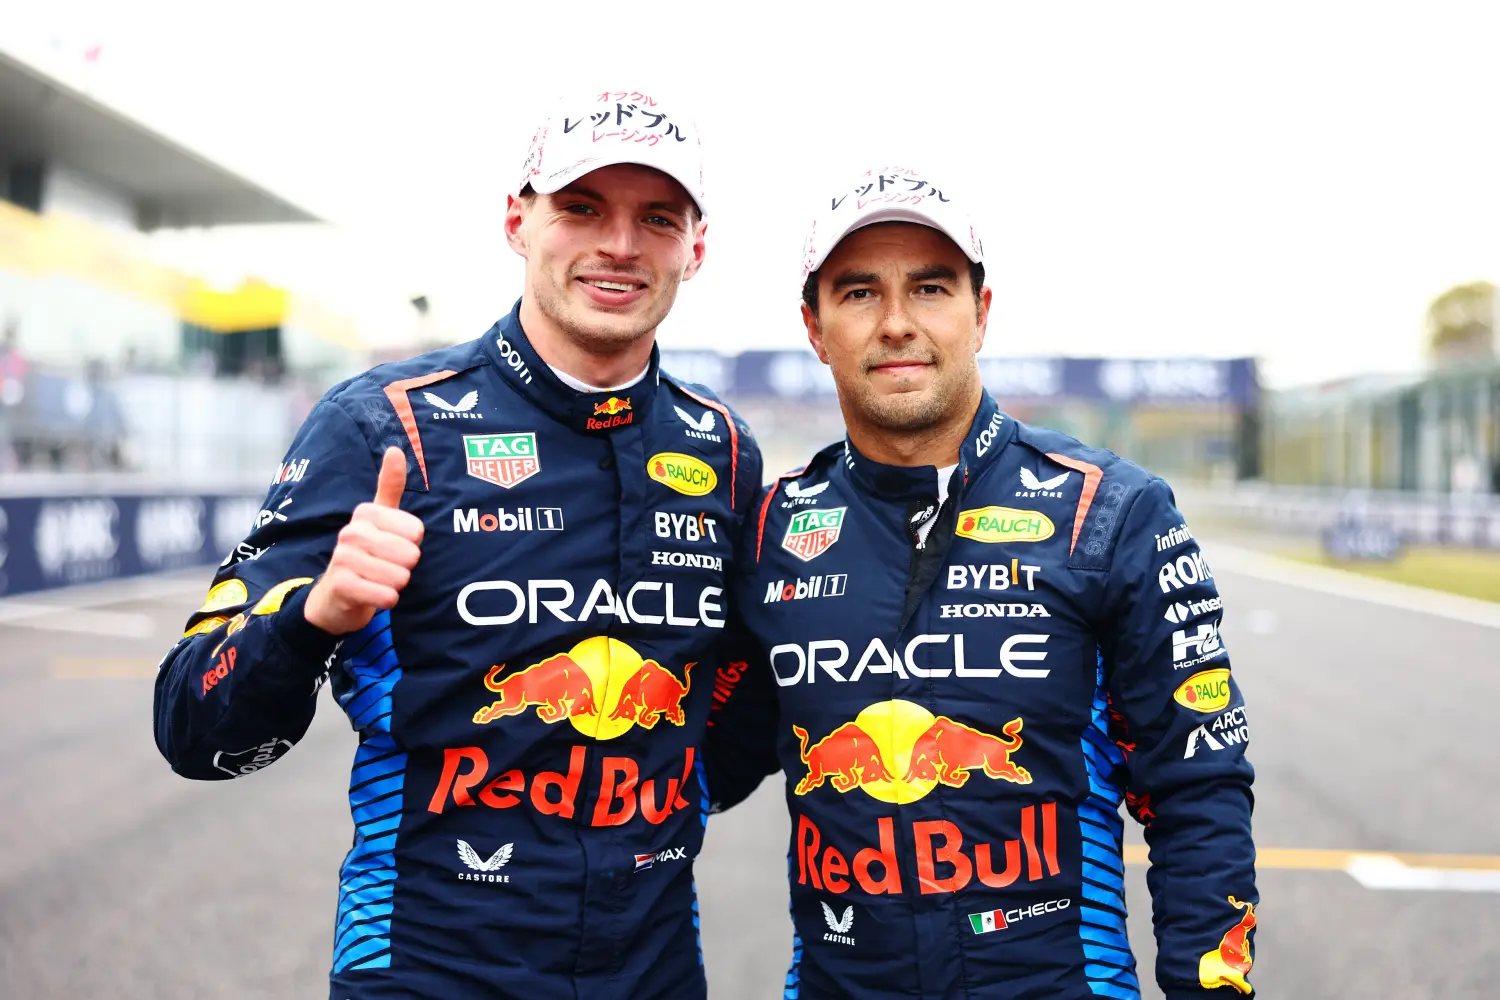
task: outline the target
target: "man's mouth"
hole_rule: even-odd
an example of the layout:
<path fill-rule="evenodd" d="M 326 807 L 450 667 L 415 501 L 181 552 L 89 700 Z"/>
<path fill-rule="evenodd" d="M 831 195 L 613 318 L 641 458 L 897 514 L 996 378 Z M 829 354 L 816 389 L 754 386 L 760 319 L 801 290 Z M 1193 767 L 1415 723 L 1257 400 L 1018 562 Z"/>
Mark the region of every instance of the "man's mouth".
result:
<path fill-rule="evenodd" d="M 644 283 L 614 281 L 597 279 L 581 278 L 580 281 L 598 288 L 611 291 L 628 292 L 635 291 L 646 287 Z"/>

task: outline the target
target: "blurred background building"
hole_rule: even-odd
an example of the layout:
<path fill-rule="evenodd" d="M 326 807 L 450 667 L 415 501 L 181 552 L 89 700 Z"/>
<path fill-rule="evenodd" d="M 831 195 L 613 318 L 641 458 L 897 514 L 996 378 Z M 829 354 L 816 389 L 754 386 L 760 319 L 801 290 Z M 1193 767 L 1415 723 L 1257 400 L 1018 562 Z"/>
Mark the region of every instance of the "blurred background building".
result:
<path fill-rule="evenodd" d="M 192 268 L 195 235 L 222 228 L 321 223 L 311 212 L 156 132 L 22 58 L 0 51 L 0 501 L 0 593 L 153 568 L 134 533 L 141 521 L 179 547 L 181 559 L 215 559 L 240 537 L 297 424 L 328 386 L 381 360 L 418 352 L 437 343 L 426 296 L 411 297 L 405 341 L 394 344 L 307 294 L 239 273 L 226 281 Z M 981 357 L 983 381 L 1010 414 L 1115 450 L 1243 517 L 1288 516 L 1311 530 L 1340 516 L 1348 490 L 1366 491 L 1391 518 L 1421 505 L 1422 537 L 1438 541 L 1500 545 L 1500 367 L 1495 351 L 1496 289 L 1484 282 L 1456 287 L 1435 300 L 1427 318 L 1429 372 L 1364 376 L 1281 392 L 1263 391 L 1255 358 Z M 664 364 L 680 376 L 714 387 L 742 411 L 764 445 L 768 474 L 800 465 L 814 449 L 842 437 L 842 428 L 829 371 L 807 350 L 749 350 L 737 354 L 667 349 Z M 15 543 L 47 524 L 72 524 L 21 572 L 14 553 L 43 547 Z M 75 559 L 61 538 L 107 537 Z M 1464 518 L 1447 517 L 1455 496 L 1463 498 Z"/>

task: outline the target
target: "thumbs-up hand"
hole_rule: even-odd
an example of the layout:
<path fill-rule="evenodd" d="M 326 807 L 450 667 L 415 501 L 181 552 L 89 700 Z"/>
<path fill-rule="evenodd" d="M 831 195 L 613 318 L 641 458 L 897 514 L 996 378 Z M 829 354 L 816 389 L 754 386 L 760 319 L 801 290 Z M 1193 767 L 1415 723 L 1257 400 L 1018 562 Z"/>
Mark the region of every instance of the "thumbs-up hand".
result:
<path fill-rule="evenodd" d="M 385 451 L 373 500 L 356 506 L 349 523 L 341 530 L 327 569 L 314 585 L 303 607 L 306 621 L 331 634 L 344 635 L 365 627 L 378 611 L 394 608 L 419 558 L 424 526 L 420 519 L 399 507 L 406 480 L 407 468 L 405 454 L 394 446 Z"/>

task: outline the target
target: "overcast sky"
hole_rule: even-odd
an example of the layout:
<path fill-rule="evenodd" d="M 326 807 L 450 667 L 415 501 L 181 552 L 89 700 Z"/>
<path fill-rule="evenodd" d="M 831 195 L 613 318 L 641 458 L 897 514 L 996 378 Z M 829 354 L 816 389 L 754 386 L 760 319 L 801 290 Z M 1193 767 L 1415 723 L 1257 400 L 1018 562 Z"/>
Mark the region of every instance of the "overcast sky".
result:
<path fill-rule="evenodd" d="M 867 168 L 893 162 L 918 166 L 969 203 L 984 236 L 995 302 L 986 354 L 1261 356 L 1273 385 L 1420 365 L 1422 316 L 1429 300 L 1451 284 L 1500 275 L 1500 4 L 1182 4 L 814 3 L 404 4 L 261 1 L 238 22 L 195 3 L 0 3 L 0 46 L 36 46 L 36 18 L 62 23 L 65 45 L 101 43 L 98 60 L 78 73 L 94 94 L 340 225 L 341 235 L 264 233 L 194 249 L 205 266 L 230 276 L 248 267 L 352 309 L 378 338 L 396 331 L 406 297 L 423 292 L 454 339 L 478 334 L 520 294 L 521 263 L 503 242 L 500 218 L 534 128 L 558 92 L 629 87 L 690 112 L 706 137 L 709 259 L 663 326 L 664 345 L 739 348 L 804 344 L 797 308 L 799 252 L 814 205 Z"/>

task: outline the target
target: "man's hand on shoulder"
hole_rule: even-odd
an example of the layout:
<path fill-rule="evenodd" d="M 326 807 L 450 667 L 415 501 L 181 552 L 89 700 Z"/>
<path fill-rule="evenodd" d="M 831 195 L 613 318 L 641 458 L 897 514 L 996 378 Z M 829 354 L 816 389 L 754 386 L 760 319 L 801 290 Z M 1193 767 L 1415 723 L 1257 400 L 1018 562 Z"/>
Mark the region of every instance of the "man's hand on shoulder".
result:
<path fill-rule="evenodd" d="M 418 517 L 399 508 L 406 481 L 407 469 L 405 454 L 393 446 L 385 451 L 373 500 L 356 506 L 349 523 L 341 530 L 327 569 L 312 589 L 304 605 L 305 620 L 330 634 L 343 635 L 363 629 L 378 612 L 395 606 L 419 558 L 424 526 Z"/>

